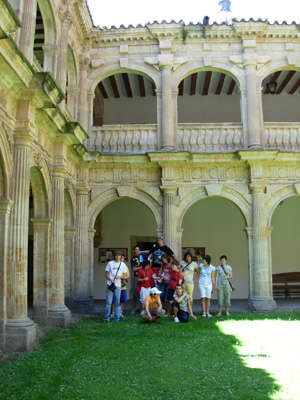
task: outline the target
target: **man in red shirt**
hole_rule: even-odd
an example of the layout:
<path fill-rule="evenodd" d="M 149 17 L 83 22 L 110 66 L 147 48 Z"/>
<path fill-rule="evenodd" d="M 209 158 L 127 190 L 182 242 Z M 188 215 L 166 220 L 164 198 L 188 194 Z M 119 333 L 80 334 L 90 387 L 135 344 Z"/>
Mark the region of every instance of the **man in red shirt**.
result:
<path fill-rule="evenodd" d="M 154 273 L 150 267 L 150 261 L 148 260 L 144 260 L 142 264 L 142 268 L 138 271 L 137 282 L 137 288 L 136 290 L 138 295 L 140 295 L 140 301 L 142 304 L 142 308 L 144 308 L 144 304 L 145 299 L 150 293 L 151 288 L 156 286 L 155 285 L 155 281 L 153 280 L 157 280 L 161 278 L 161 276 L 154 276 Z"/>
<path fill-rule="evenodd" d="M 181 285 L 184 277 L 183 273 L 181 272 L 179 268 L 180 266 L 178 261 L 174 260 L 172 264 L 172 271 L 170 277 L 170 283 L 167 294 L 168 306 L 167 312 L 166 316 L 170 316 L 171 308 L 174 299 L 173 298 L 175 290 L 177 284 Z"/>

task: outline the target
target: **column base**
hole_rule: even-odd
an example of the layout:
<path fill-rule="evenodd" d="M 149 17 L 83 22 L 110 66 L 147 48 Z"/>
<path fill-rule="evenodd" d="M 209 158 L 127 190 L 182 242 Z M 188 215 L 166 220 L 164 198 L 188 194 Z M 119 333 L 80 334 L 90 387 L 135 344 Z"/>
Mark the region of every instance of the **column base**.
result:
<path fill-rule="evenodd" d="M 65 301 L 66 305 L 72 310 L 72 312 L 80 314 L 90 314 L 93 312 L 94 308 L 94 300 L 92 296 L 84 296 L 86 297 L 82 297 L 66 298 Z"/>
<path fill-rule="evenodd" d="M 52 306 L 48 308 L 48 313 L 47 320 L 48 320 L 47 324 L 48 326 L 57 327 L 66 327 L 70 325 L 71 323 L 71 313 L 69 309 L 64 305 L 60 305 L 62 306 Z"/>
<path fill-rule="evenodd" d="M 47 326 L 48 324 L 48 307 L 46 306 L 34 306 L 33 309 L 33 319 L 36 324 L 43 326 Z"/>
<path fill-rule="evenodd" d="M 249 309 L 253 312 L 260 312 L 275 311 L 277 307 L 277 305 L 272 296 L 253 296 L 249 298 L 248 303 Z"/>
<path fill-rule="evenodd" d="M 5 321 L 4 336 L 3 340 L 4 342 L 4 349 L 17 352 L 28 351 L 38 344 L 37 331 L 37 326 L 29 317 L 24 319 L 12 319 Z"/>

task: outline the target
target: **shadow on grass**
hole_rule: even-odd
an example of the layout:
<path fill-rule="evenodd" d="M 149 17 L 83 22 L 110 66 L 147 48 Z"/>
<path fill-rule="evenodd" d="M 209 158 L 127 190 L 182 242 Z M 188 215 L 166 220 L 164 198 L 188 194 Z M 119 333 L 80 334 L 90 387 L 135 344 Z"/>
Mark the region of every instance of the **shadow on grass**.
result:
<path fill-rule="evenodd" d="M 190 399 L 205 400 L 212 399 L 265 400 L 272 399 L 279 389 L 275 381 L 266 371 L 256 368 L 248 368 L 236 348 L 238 340 L 234 335 L 225 335 L 219 328 L 217 318 L 205 319 L 199 316 L 197 321 L 191 321 L 187 324 L 175 324 L 171 318 L 164 318 L 155 324 L 144 324 L 139 317 L 127 317 L 119 324 L 114 323 L 104 324 L 102 318 L 88 318 L 70 329 L 63 329 L 44 338 L 41 347 L 21 356 L 15 361 L 1 367 L 0 374 L 0 399 L 30 399 L 34 400 L 69 399 L 79 400 L 102 399 Z M 244 319 L 252 319 L 253 315 L 234 315 L 233 320 Z"/>

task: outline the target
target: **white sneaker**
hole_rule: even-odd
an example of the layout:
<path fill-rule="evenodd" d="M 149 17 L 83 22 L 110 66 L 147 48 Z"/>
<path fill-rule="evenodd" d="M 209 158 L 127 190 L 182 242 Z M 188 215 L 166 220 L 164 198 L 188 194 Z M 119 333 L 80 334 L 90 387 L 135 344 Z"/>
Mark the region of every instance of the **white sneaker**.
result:
<path fill-rule="evenodd" d="M 121 311 L 120 316 L 120 318 L 125 318 L 125 317 Z"/>
<path fill-rule="evenodd" d="M 110 318 L 114 318 L 114 313 L 111 313 Z"/>
<path fill-rule="evenodd" d="M 206 317 L 206 313 L 204 313 L 203 312 L 202 317 Z"/>
<path fill-rule="evenodd" d="M 213 316 L 209 313 L 207 313 L 207 317 L 211 318 Z"/>
<path fill-rule="evenodd" d="M 175 323 L 179 323 L 180 322 L 177 316 L 176 318 L 175 316 L 174 321 Z"/>

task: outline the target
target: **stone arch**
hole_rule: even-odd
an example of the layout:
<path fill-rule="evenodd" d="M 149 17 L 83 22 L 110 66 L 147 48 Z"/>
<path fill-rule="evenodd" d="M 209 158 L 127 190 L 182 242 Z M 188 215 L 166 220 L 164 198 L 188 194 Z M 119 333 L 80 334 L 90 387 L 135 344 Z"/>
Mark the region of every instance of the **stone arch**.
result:
<path fill-rule="evenodd" d="M 12 142 L 8 143 L 8 139 L 10 136 L 10 130 L 4 130 L 2 123 L 2 127 L 0 124 L 0 198 L 9 198 L 10 188 L 10 178 L 12 175 L 12 164 L 13 146 Z M 11 135 L 11 140 L 13 140 L 12 137 Z"/>
<path fill-rule="evenodd" d="M 78 75 L 77 73 L 78 69 L 76 63 L 74 54 L 73 49 L 69 46 L 68 45 L 67 54 L 67 64 L 68 84 L 67 86 L 73 87 L 77 87 L 78 79 Z"/>
<path fill-rule="evenodd" d="M 43 21 L 44 36 L 44 43 L 43 47 L 44 55 L 44 59 L 43 66 L 44 70 L 49 71 L 53 74 L 55 73 L 55 55 L 57 44 L 57 30 L 56 26 L 57 24 L 55 18 L 55 14 L 53 11 L 56 7 L 52 4 L 52 0 L 36 0 L 41 13 Z"/>
<path fill-rule="evenodd" d="M 238 192 L 230 188 L 217 185 L 213 188 L 214 185 L 208 185 L 208 188 L 204 187 L 197 188 L 184 197 L 180 204 L 178 212 L 179 218 L 179 224 L 178 229 L 182 228 L 181 227 L 184 216 L 187 211 L 193 204 L 199 200 L 204 198 L 216 196 L 224 198 L 231 201 L 238 209 L 241 213 L 245 222 L 245 226 L 251 226 L 252 222 L 251 211 L 251 206 L 243 196 Z M 211 191 L 209 186 L 211 186 Z"/>
<path fill-rule="evenodd" d="M 69 227 L 73 227 L 74 225 L 74 207 L 72 199 L 70 193 L 66 188 L 64 191 L 64 218 L 65 226 Z"/>
<path fill-rule="evenodd" d="M 90 205 L 88 209 L 89 223 L 89 229 L 93 229 L 95 224 L 96 219 L 101 210 L 110 203 L 121 198 L 127 198 L 134 199 L 138 200 L 148 207 L 154 216 L 157 224 L 157 227 L 161 229 L 162 227 L 162 209 L 159 203 L 151 196 L 145 192 L 141 190 L 134 188 L 123 193 L 115 188 L 111 188 L 96 197 Z"/>
<path fill-rule="evenodd" d="M 31 184 L 34 201 L 34 218 L 42 218 L 49 217 L 50 213 L 49 206 L 49 200 L 47 191 L 44 178 L 39 168 L 33 165 L 30 170 L 30 184 Z"/>
<path fill-rule="evenodd" d="M 295 184 L 297 185 L 289 185 L 282 188 L 275 193 L 274 193 L 270 199 L 267 203 L 268 210 L 267 219 L 267 226 L 271 226 L 271 222 L 273 214 L 278 205 L 285 199 L 292 196 L 300 194 L 300 184 Z"/>
<path fill-rule="evenodd" d="M 282 70 L 289 70 L 300 71 L 300 65 L 295 64 L 293 65 L 289 64 L 285 56 L 283 59 L 279 60 L 273 60 L 268 63 L 260 69 L 259 70 L 258 75 L 257 73 L 258 84 L 262 85 L 263 80 L 270 75 L 275 72 Z"/>
<path fill-rule="evenodd" d="M 119 62 L 115 62 L 106 64 L 102 66 L 91 72 L 88 76 L 89 85 L 88 90 L 89 92 L 94 93 L 95 89 L 99 82 L 108 77 L 114 74 L 123 73 L 130 73 L 142 75 L 154 83 L 155 87 L 159 88 L 161 84 L 160 81 L 160 73 L 152 67 L 148 66 L 149 65 L 137 63 L 130 61 L 128 67 L 124 68 L 120 68 Z"/>
<path fill-rule="evenodd" d="M 203 66 L 199 65 L 198 67 L 195 63 L 187 63 L 179 67 L 174 74 L 173 79 L 173 88 L 176 89 L 181 81 L 188 76 L 196 72 L 213 71 L 223 73 L 228 75 L 236 81 L 239 87 L 245 86 L 244 77 L 241 71 L 242 70 L 235 66 L 231 66 L 226 64 L 220 63 L 216 63 L 212 66 Z"/>

